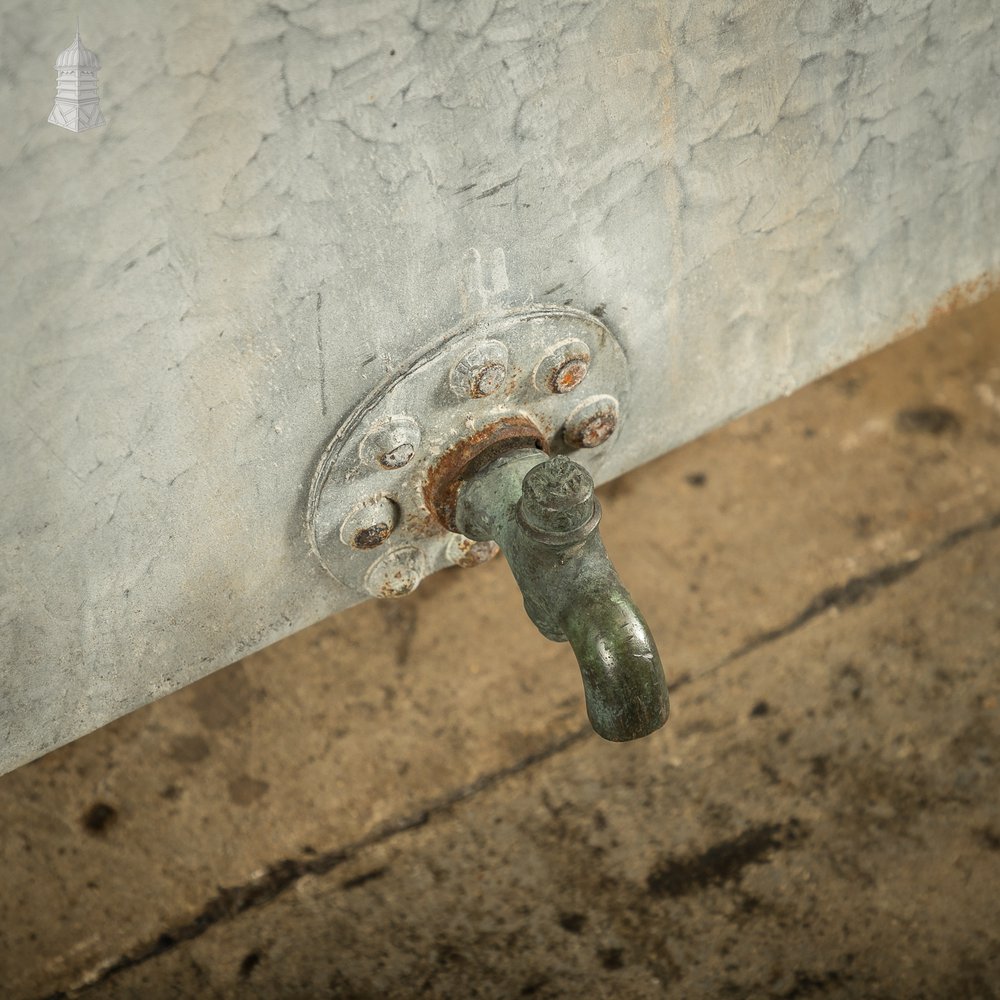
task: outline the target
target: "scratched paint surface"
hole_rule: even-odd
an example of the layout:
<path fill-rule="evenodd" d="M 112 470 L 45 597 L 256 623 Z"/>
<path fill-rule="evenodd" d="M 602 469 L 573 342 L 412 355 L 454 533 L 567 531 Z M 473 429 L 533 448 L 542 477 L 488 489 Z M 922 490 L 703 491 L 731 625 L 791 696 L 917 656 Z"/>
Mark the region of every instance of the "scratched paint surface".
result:
<path fill-rule="evenodd" d="M 988 0 L 700 3 L 414 2 L 142 3 L 105 0 L 88 5 L 82 37 L 101 56 L 100 90 L 107 127 L 75 135 L 45 124 L 56 84 L 52 63 L 75 29 L 71 15 L 5 1 L 0 9 L 0 457 L 0 770 L 8 769 L 353 601 L 311 558 L 301 523 L 305 487 L 326 436 L 372 387 L 471 313 L 540 301 L 600 310 L 631 357 L 635 402 L 603 477 L 607 479 L 916 326 L 948 290 L 1000 270 L 995 13 Z"/>

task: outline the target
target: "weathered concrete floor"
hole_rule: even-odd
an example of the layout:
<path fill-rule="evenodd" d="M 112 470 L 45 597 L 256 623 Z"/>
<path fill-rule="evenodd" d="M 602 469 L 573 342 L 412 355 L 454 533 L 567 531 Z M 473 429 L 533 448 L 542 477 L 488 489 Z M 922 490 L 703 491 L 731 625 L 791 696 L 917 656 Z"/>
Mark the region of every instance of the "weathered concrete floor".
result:
<path fill-rule="evenodd" d="M 409 600 L 354 608 L 0 780 L 0 978 L 3 996 L 174 997 L 599 996 L 630 997 L 997 997 L 1000 969 L 1000 299 L 995 298 L 635 472 L 604 492 L 607 545 L 659 638 L 673 686 L 673 718 L 664 733 L 630 746 L 611 746 L 588 734 L 571 653 L 533 633 L 502 563 L 434 578 Z"/>

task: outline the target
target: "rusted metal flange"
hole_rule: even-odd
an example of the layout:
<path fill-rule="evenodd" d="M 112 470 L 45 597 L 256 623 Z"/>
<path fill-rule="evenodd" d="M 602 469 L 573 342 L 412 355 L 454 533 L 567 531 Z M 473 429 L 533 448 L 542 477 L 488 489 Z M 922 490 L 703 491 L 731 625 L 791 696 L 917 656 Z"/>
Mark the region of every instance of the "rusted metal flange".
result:
<path fill-rule="evenodd" d="M 431 350 L 412 359 L 363 400 L 331 437 L 313 475 L 307 503 L 306 528 L 310 544 L 328 572 L 359 595 L 398 596 L 412 591 L 426 574 L 451 565 L 476 565 L 496 552 L 454 532 L 455 493 L 461 479 L 509 449 L 534 446 L 552 454 L 572 453 L 598 473 L 605 443 L 614 434 L 626 410 L 629 377 L 624 351 L 603 322 L 589 313 L 567 307 L 535 306 L 462 325 Z"/>
<path fill-rule="evenodd" d="M 544 451 L 549 450 L 546 438 L 533 422 L 521 415 L 513 415 L 493 422 L 474 434 L 460 440 L 441 456 L 429 471 L 424 492 L 429 509 L 443 527 L 450 531 L 458 531 L 455 522 L 455 506 L 458 488 L 462 480 L 480 469 L 504 452 L 520 448 L 537 448 Z"/>

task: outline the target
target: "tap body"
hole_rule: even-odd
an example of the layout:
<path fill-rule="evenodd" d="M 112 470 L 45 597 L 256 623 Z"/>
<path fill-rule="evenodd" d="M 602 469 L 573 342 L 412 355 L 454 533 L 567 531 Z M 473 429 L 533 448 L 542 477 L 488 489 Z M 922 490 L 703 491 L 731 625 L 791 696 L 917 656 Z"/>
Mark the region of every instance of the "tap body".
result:
<path fill-rule="evenodd" d="M 627 741 L 653 733 L 666 722 L 669 712 L 669 698 L 661 662 L 650 630 L 612 566 L 598 531 L 601 511 L 589 472 L 563 455 L 550 460 L 537 449 L 522 448 L 503 455 L 461 483 L 454 514 L 458 530 L 478 541 L 494 540 L 503 552 L 521 590 L 528 615 L 547 638 L 571 643 L 582 673 L 589 718 L 596 732 L 609 741 Z"/>

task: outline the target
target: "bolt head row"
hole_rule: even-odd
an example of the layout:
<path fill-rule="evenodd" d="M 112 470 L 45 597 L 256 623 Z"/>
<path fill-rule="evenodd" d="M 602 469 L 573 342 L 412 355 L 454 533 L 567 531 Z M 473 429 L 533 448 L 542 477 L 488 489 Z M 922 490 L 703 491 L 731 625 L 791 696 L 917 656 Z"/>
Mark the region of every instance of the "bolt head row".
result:
<path fill-rule="evenodd" d="M 387 598 L 402 597 L 416 589 L 426 572 L 426 562 L 423 552 L 415 546 L 405 545 L 390 550 L 378 558 L 370 567 L 365 577 L 365 588 L 372 597 Z M 499 551 L 499 547 L 493 541 L 479 542 L 460 535 L 454 535 L 449 541 L 447 552 L 451 562 L 462 567 L 469 567 L 481 564 L 493 558 Z"/>
<path fill-rule="evenodd" d="M 509 371 L 509 351 L 504 343 L 488 339 L 469 350 L 452 369 L 449 378 L 450 387 L 456 396 L 463 399 L 483 398 L 493 395 L 507 383 Z M 591 354 L 588 344 L 578 339 L 571 338 L 552 346 L 533 372 L 533 384 L 541 392 L 562 394 L 572 391 L 583 382 L 589 370 Z"/>

